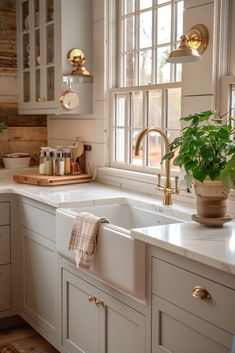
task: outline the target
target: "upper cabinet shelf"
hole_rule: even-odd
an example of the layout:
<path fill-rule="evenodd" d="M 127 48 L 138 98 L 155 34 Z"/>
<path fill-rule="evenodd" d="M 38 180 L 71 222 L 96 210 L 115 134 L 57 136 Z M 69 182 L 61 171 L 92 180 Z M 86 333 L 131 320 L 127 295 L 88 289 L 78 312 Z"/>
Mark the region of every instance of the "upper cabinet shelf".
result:
<path fill-rule="evenodd" d="M 18 51 L 19 104 L 19 112 L 23 114 L 64 114 L 68 113 L 77 114 L 88 114 L 92 113 L 92 78 L 70 75 L 73 69 L 67 60 L 68 52 L 73 48 L 79 48 L 86 54 L 86 61 L 85 66 L 92 72 L 92 0 L 17 0 Z M 78 104 L 72 109 L 64 106 L 62 98 L 67 91 L 73 91 L 78 97 Z"/>

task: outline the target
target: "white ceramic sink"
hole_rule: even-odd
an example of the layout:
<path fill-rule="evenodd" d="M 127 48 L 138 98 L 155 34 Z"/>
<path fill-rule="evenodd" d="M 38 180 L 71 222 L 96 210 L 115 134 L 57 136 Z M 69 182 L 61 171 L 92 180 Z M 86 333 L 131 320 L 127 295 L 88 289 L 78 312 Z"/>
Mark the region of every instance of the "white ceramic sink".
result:
<path fill-rule="evenodd" d="M 130 229 L 148 226 L 153 226 L 167 224 L 178 223 L 178 220 L 128 204 L 117 204 L 113 204 L 92 206 L 67 209 L 58 209 L 56 215 L 57 234 L 56 237 L 56 245 L 58 253 L 71 262 L 75 264 L 75 256 L 73 252 L 68 249 L 71 230 L 77 214 L 80 212 L 90 212 L 97 216 L 106 216 L 109 220 L 111 224 L 102 224 L 99 229 L 98 233 L 97 252 L 92 265 L 91 273 L 109 285 L 137 299 L 144 301 L 145 297 L 145 281 L 146 259 L 146 246 L 144 242 L 134 239 L 130 235 Z"/>

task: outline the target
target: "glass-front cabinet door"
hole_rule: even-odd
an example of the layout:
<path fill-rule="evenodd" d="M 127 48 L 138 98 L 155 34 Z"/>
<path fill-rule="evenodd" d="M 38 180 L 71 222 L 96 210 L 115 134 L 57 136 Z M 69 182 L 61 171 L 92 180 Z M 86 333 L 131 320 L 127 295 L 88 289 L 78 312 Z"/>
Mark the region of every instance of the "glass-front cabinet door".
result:
<path fill-rule="evenodd" d="M 19 28 L 20 34 L 19 53 L 20 57 L 19 64 L 20 87 L 21 103 L 23 107 L 35 109 L 36 108 L 52 108 L 56 107 L 55 94 L 55 39 L 54 4 L 55 0 L 19 0 L 18 7 L 19 5 L 20 24 Z"/>

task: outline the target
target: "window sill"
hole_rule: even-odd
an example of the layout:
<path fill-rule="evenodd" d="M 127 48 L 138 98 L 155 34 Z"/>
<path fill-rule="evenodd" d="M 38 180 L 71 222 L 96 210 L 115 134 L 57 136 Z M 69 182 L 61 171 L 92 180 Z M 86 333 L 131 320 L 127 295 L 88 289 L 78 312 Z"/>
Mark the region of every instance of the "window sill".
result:
<path fill-rule="evenodd" d="M 121 188 L 126 189 L 140 193 L 147 194 L 152 196 L 156 196 L 162 199 L 162 192 L 157 190 L 156 189 L 157 176 L 150 174 L 127 170 L 108 167 L 99 167 L 97 174 L 97 181 L 102 183 Z M 193 190 L 192 193 L 187 193 L 184 182 L 181 177 L 179 184 L 180 188 L 180 194 L 176 195 L 173 195 L 174 200 L 184 203 L 191 204 L 195 205 L 195 195 Z M 229 198 L 231 204 L 230 207 L 233 207 L 232 204 L 235 203 L 235 192 L 232 191 Z M 162 177 L 162 185 L 165 181 L 165 177 Z M 174 183 L 173 179 L 171 183 Z"/>

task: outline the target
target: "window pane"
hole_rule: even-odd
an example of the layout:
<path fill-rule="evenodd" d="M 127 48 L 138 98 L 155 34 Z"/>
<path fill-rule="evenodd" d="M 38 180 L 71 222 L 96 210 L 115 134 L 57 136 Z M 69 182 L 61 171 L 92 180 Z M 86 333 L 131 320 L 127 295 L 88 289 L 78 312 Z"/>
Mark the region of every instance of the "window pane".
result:
<path fill-rule="evenodd" d="M 155 167 L 159 167 L 161 162 L 161 139 L 160 135 L 156 132 L 153 132 L 148 135 L 148 166 Z"/>
<path fill-rule="evenodd" d="M 134 31 L 134 16 L 130 16 L 124 20 L 125 22 L 125 29 L 124 34 L 125 32 L 124 45 L 125 51 L 129 51 L 134 49 L 134 38 L 135 40 Z"/>
<path fill-rule="evenodd" d="M 54 20 L 54 5 L 53 0 L 47 0 L 46 9 L 46 18 L 47 22 L 49 22 L 53 20 Z"/>
<path fill-rule="evenodd" d="M 124 14 L 128 14 L 129 13 L 134 12 L 135 8 L 135 1 L 133 0 L 124 0 Z"/>
<path fill-rule="evenodd" d="M 162 4 L 167 3 L 165 2 L 169 2 L 169 0 L 159 0 L 157 1 L 159 5 Z"/>
<path fill-rule="evenodd" d="M 54 25 L 52 24 L 47 26 L 47 64 L 53 63 L 54 61 Z"/>
<path fill-rule="evenodd" d="M 133 127 L 137 127 L 142 128 L 143 126 L 143 92 L 133 92 L 132 97 L 132 109 L 131 126 Z"/>
<path fill-rule="evenodd" d="M 23 77 L 23 81 L 24 97 L 24 102 L 29 102 L 30 100 L 30 73 L 28 72 L 24 72 Z"/>
<path fill-rule="evenodd" d="M 181 35 L 183 34 L 183 1 L 181 1 L 177 3 L 177 31 L 176 36 L 177 40 L 179 40 Z"/>
<path fill-rule="evenodd" d="M 152 11 L 146 11 L 148 12 L 141 13 L 140 16 L 139 21 L 140 19 L 139 38 L 139 48 L 144 48 L 152 46 Z"/>
<path fill-rule="evenodd" d="M 30 50 L 29 37 L 29 33 L 27 33 L 23 35 L 23 66 L 24 70 L 25 68 L 29 68 L 30 64 Z"/>
<path fill-rule="evenodd" d="M 145 51 L 141 51 L 139 54 L 139 85 L 143 85 L 150 84 L 152 80 L 151 78 L 152 76 L 152 50 L 149 50 Z"/>
<path fill-rule="evenodd" d="M 148 126 L 154 126 L 161 127 L 162 111 L 162 91 L 160 90 L 155 90 L 153 91 L 149 91 L 148 98 Z"/>
<path fill-rule="evenodd" d="M 41 96 L 40 89 L 40 84 L 41 86 L 40 79 L 40 70 L 37 69 L 35 73 L 35 95 L 36 93 L 35 99 L 37 102 L 40 101 Z"/>
<path fill-rule="evenodd" d="M 167 5 L 157 9 L 157 24 L 158 22 L 157 29 L 157 42 L 158 46 L 160 44 L 169 43 L 171 38 L 171 5 Z"/>
<path fill-rule="evenodd" d="M 54 94 L 55 92 L 55 78 L 54 67 L 51 67 L 47 68 L 47 100 L 49 101 L 53 101 L 55 98 Z"/>
<path fill-rule="evenodd" d="M 118 162 L 124 162 L 125 160 L 125 146 L 124 129 L 117 128 L 115 132 L 115 160 Z"/>
<path fill-rule="evenodd" d="M 115 124 L 117 126 L 123 126 L 124 128 L 125 122 L 125 111 L 126 101 L 126 97 L 121 96 L 121 97 L 116 96 L 116 107 L 115 111 L 116 111 L 115 121 L 116 119 Z"/>
<path fill-rule="evenodd" d="M 131 163 L 134 165 L 138 166 L 142 166 L 143 164 L 143 145 L 141 144 L 138 156 L 135 156 L 135 151 L 136 141 L 138 136 L 140 132 L 140 130 L 132 130 L 131 133 L 131 144 L 132 148 L 131 159 Z"/>
<path fill-rule="evenodd" d="M 165 83 L 170 82 L 170 64 L 166 63 L 166 59 L 168 58 L 170 51 L 170 47 L 168 46 L 164 47 L 162 47 L 157 49 L 157 83 Z"/>
<path fill-rule="evenodd" d="M 126 54 L 128 55 L 124 55 L 124 86 L 133 86 L 134 84 L 134 55 L 132 54 Z"/>
<path fill-rule="evenodd" d="M 180 129 L 180 121 L 179 121 L 181 114 L 181 89 L 179 88 L 171 88 L 173 89 L 168 89 L 168 111 L 167 128 L 174 129 Z"/>
<path fill-rule="evenodd" d="M 174 139 L 180 136 L 180 130 L 178 131 L 169 131 L 169 129 L 167 133 L 170 143 L 173 142 Z M 174 161 L 174 160 L 177 156 L 178 155 L 178 151 L 176 151 L 174 159 L 171 162 L 171 169 L 172 171 L 176 171 L 179 172 L 180 170 L 180 168 L 176 166 L 175 167 L 173 163 Z"/>
<path fill-rule="evenodd" d="M 36 31 L 35 29 L 35 66 L 41 65 L 40 64 L 40 33 L 38 28 Z"/>
<path fill-rule="evenodd" d="M 152 6 L 152 0 L 140 0 L 140 10 L 142 10 L 148 8 Z"/>

